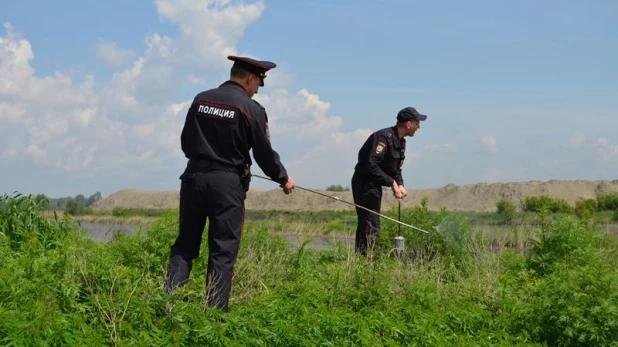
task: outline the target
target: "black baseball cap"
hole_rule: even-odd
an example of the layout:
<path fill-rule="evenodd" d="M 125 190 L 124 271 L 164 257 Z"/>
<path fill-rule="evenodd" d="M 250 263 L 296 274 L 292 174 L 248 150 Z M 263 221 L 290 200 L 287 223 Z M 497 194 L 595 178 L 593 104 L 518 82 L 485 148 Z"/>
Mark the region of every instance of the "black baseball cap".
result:
<path fill-rule="evenodd" d="M 397 120 L 401 122 L 411 121 L 412 120 L 416 120 L 423 121 L 427 119 L 427 115 L 421 114 L 413 107 L 406 107 L 399 111 L 397 115 Z"/>
<path fill-rule="evenodd" d="M 266 72 L 276 67 L 276 63 L 269 61 L 265 61 L 257 60 L 247 57 L 242 57 L 230 55 L 231 56 L 226 57 L 230 60 L 234 61 L 233 67 L 239 68 L 241 69 L 260 76 L 261 80 L 260 86 L 264 86 L 264 80 L 266 77 Z"/>

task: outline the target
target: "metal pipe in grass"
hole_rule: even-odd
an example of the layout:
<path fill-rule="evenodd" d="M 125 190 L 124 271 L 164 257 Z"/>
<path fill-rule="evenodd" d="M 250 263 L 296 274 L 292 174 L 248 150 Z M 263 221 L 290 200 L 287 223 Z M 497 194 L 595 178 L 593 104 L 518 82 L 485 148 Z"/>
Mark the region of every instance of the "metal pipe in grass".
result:
<path fill-rule="evenodd" d="M 296 188 L 310 192 L 319 195 L 333 199 L 365 210 L 369 212 L 377 215 L 381 217 L 397 223 L 401 226 L 401 225 L 420 231 L 424 233 L 429 233 L 429 232 L 409 224 L 401 222 L 400 220 L 396 220 L 392 218 L 379 213 L 357 204 L 340 199 L 339 197 L 333 196 L 295 185 L 295 189 Z M 251 173 L 251 176 L 274 182 L 273 180 L 267 177 L 258 175 Z M 399 202 L 400 204 L 400 199 Z"/>
<path fill-rule="evenodd" d="M 398 257 L 401 257 L 405 252 L 405 240 L 401 233 L 401 224 L 398 224 L 398 234 L 395 238 L 395 250 L 397 254 Z M 398 200 L 398 220 L 401 220 L 401 200 Z"/>

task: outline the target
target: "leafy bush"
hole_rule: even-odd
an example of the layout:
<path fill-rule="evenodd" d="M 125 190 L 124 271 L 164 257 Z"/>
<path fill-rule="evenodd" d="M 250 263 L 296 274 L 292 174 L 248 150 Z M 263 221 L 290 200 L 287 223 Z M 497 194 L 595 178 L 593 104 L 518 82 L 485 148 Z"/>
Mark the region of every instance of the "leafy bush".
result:
<path fill-rule="evenodd" d="M 428 211 L 428 197 L 423 197 L 419 205 L 402 212 L 401 221 L 405 223 L 428 232 L 424 232 L 404 226 L 400 227 L 396 224 L 391 222 L 382 222 L 382 228 L 377 245 L 381 252 L 389 252 L 393 250 L 394 239 L 399 233 L 399 229 L 404 238 L 406 251 L 409 259 L 420 261 L 430 261 L 437 257 L 449 258 L 457 263 L 462 260 L 463 250 L 467 248 L 467 243 L 471 228 L 460 215 L 449 215 L 444 208 L 437 212 Z M 398 217 L 394 208 L 386 213 L 392 218 Z"/>
<path fill-rule="evenodd" d="M 533 341 L 537 341 L 552 345 L 586 346 L 593 345 L 615 345 L 618 332 L 618 275 L 616 269 L 616 245 L 614 241 L 603 238 L 583 221 L 578 222 L 568 218 L 562 218 L 542 225 L 539 238 L 523 262 L 510 264 L 501 280 L 503 284 L 500 295 L 504 295 L 503 305 L 509 309 L 504 312 L 511 325 L 510 333 L 525 335 Z"/>
<path fill-rule="evenodd" d="M 613 211 L 618 209 L 618 193 L 608 193 L 604 194 L 600 194 L 597 196 L 598 208 L 601 211 Z"/>
<path fill-rule="evenodd" d="M 77 203 L 75 200 L 69 200 L 66 204 L 64 211 L 65 214 L 70 215 L 84 215 L 87 210 L 87 208 L 82 204 Z"/>
<path fill-rule="evenodd" d="M 537 213 L 545 211 L 545 212 L 558 213 L 569 213 L 572 211 L 572 207 L 564 200 L 542 195 L 540 196 L 526 197 L 522 204 L 522 210 L 528 212 L 535 212 Z"/>
<path fill-rule="evenodd" d="M 575 215 L 579 218 L 583 219 L 592 217 L 598 209 L 598 204 L 596 199 L 586 199 L 584 200 L 580 200 L 576 202 L 574 210 Z"/>
<path fill-rule="evenodd" d="M 497 213 L 502 217 L 503 221 L 508 223 L 508 222 L 512 221 L 515 216 L 516 212 L 516 206 L 511 202 L 507 200 L 501 199 L 496 203 Z"/>

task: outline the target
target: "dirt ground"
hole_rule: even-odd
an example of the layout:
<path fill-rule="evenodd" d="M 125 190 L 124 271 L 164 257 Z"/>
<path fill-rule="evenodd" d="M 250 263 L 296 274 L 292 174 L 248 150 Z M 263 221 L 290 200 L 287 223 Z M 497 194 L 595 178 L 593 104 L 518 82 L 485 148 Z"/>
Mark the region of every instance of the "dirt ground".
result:
<path fill-rule="evenodd" d="M 518 205 L 522 199 L 528 196 L 548 195 L 557 198 L 563 199 L 572 204 L 581 199 L 595 198 L 597 194 L 603 193 L 618 192 L 618 180 L 606 181 L 587 181 L 583 180 L 565 181 L 552 180 L 547 182 L 536 181 L 509 183 L 482 183 L 459 186 L 450 184 L 439 188 L 416 190 L 408 190 L 408 197 L 402 201 L 402 207 L 410 206 L 419 204 L 423 196 L 428 197 L 428 207 L 432 210 L 437 210 L 442 206 L 453 211 L 495 211 L 497 201 L 504 198 Z M 353 206 L 334 199 L 298 189 L 289 195 L 283 194 L 281 190 L 250 190 L 246 202 L 246 210 L 353 210 Z M 91 208 L 95 210 L 111 210 L 116 207 L 127 208 L 158 209 L 177 208 L 179 197 L 178 191 L 150 191 L 134 189 L 126 189 L 117 192 L 93 204 Z M 323 190 L 315 190 L 348 202 L 353 202 L 352 192 L 330 192 Z M 383 200 L 384 209 L 397 203 L 391 191 L 384 191 Z"/>

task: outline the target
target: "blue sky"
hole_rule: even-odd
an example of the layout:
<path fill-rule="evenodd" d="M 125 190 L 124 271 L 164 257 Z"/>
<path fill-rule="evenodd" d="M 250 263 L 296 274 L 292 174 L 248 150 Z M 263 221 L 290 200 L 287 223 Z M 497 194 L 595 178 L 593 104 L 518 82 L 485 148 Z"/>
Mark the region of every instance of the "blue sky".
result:
<path fill-rule="evenodd" d="M 0 3 L 0 76 L 0 142 L 0 193 L 45 193 L 56 197 L 101 191 L 104 196 L 123 189 L 177 190 L 184 163 L 178 139 L 187 104 L 197 92 L 221 84 L 229 73 L 228 53 L 256 56 L 278 63 L 256 98 L 268 109 L 274 145 L 299 186 L 319 189 L 331 184 L 348 185 L 359 147 L 370 132 L 393 125 L 398 109 L 412 105 L 429 116 L 415 137 L 408 140 L 408 157 L 403 173 L 408 189 L 483 182 L 565 179 L 615 179 L 618 166 L 618 44 L 617 3 L 613 1 L 520 1 L 516 2 L 474 1 L 360 1 L 234 1 L 166 0 L 130 2 L 60 1 L 52 3 L 25 0 Z M 253 188 L 275 188 L 271 183 L 255 181 Z"/>

